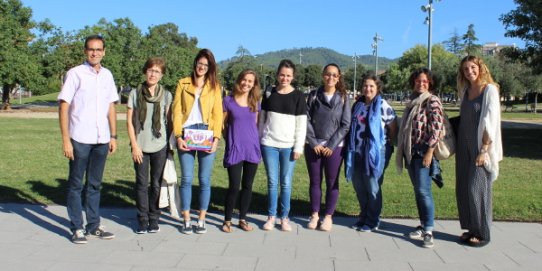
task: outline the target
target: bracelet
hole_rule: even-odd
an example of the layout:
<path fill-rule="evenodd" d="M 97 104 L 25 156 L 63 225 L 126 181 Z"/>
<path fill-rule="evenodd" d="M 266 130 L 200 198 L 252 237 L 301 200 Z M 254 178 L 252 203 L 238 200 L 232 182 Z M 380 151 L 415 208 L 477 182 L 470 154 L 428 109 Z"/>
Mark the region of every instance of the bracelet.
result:
<path fill-rule="evenodd" d="M 118 136 L 117 138 L 117 135 L 110 135 L 110 138 L 113 139 L 117 140 Z"/>
<path fill-rule="evenodd" d="M 483 148 L 481 150 L 480 148 L 480 153 L 483 154 L 483 153 L 487 153 L 487 150 Z"/>

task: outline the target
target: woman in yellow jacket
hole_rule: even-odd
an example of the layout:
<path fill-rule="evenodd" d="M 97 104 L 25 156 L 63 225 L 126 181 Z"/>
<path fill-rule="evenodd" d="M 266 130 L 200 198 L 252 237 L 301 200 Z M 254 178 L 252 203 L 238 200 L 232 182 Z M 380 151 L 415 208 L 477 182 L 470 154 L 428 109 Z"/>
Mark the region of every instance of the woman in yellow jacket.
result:
<path fill-rule="evenodd" d="M 183 219 L 183 227 L 181 231 L 186 234 L 196 233 L 201 234 L 206 233 L 205 215 L 210 201 L 210 189 L 211 175 L 218 142 L 221 137 L 223 114 L 221 90 L 217 78 L 215 57 L 209 49 L 201 49 L 194 60 L 191 76 L 179 80 L 172 106 L 172 112 L 174 134 L 176 138 L 181 169 L 181 207 Z M 196 149 L 190 147 L 184 135 L 186 129 L 208 130 L 212 131 L 213 137 L 211 148 L 206 150 Z M 198 174 L 200 190 L 199 199 L 199 215 L 198 222 L 193 228 L 190 221 L 190 210 L 195 157 L 198 157 Z"/>

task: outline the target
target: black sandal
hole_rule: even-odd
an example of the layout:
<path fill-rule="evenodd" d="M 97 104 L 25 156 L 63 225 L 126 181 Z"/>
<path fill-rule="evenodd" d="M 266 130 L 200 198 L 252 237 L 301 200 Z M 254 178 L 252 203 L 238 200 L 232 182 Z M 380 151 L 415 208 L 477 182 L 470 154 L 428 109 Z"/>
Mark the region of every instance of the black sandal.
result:
<path fill-rule="evenodd" d="M 468 241 L 468 245 L 472 247 L 482 247 L 488 244 L 489 242 L 488 240 L 484 240 L 478 237 L 472 236 L 471 237 Z"/>
<path fill-rule="evenodd" d="M 463 232 L 461 236 L 459 238 L 459 242 L 462 244 L 468 244 L 470 239 L 471 239 L 472 235 L 470 232 Z"/>

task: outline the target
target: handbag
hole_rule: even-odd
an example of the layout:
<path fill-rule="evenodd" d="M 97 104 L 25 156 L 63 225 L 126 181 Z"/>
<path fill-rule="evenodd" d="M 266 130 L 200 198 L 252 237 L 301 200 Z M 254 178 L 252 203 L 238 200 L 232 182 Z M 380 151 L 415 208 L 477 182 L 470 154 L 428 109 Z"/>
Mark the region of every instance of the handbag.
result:
<path fill-rule="evenodd" d="M 455 150 L 456 140 L 455 134 L 449 119 L 445 112 L 443 112 L 443 129 L 439 141 L 435 147 L 434 155 L 437 160 L 443 160 L 447 159 L 455 154 Z M 428 112 L 430 112 L 430 105 L 431 104 L 427 103 Z"/>
<path fill-rule="evenodd" d="M 168 184 L 173 184 L 177 183 L 177 175 L 175 167 L 175 164 L 172 153 L 168 151 L 166 162 L 164 167 L 163 176 L 164 181 Z"/>
<path fill-rule="evenodd" d="M 451 124 L 449 119 L 445 113 L 443 115 L 443 130 L 440 139 L 435 148 L 434 155 L 437 160 L 443 160 L 447 159 L 455 154 L 455 149 L 456 141 L 454 131 Z"/>

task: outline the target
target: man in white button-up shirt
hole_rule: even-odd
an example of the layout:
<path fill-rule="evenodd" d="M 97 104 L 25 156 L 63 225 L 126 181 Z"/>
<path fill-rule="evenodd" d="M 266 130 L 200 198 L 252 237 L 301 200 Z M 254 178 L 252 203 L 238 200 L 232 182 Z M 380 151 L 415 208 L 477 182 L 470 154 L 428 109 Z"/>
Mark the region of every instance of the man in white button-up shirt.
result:
<path fill-rule="evenodd" d="M 64 156 L 69 159 L 69 168 L 67 206 L 68 213 L 71 223 L 70 228 L 73 234 L 72 243 L 83 244 L 87 242 L 86 236 L 94 236 L 103 239 L 113 239 L 114 235 L 106 231 L 100 224 L 99 208 L 100 204 L 100 189 L 107 155 L 115 152 L 117 146 L 115 102 L 119 100 L 112 74 L 109 70 L 101 66 L 101 61 L 105 54 L 105 42 L 101 36 L 95 35 L 86 38 L 84 51 L 86 58 L 85 63 L 68 70 L 61 92 L 58 97 L 60 127 L 62 136 Z M 87 224 L 83 228 L 82 201 L 83 179 L 86 173 L 85 211 Z"/>

